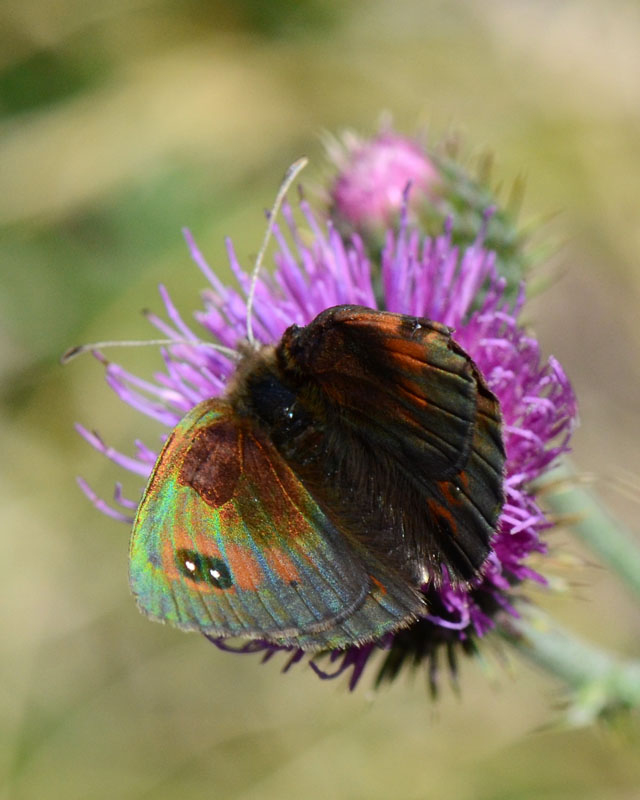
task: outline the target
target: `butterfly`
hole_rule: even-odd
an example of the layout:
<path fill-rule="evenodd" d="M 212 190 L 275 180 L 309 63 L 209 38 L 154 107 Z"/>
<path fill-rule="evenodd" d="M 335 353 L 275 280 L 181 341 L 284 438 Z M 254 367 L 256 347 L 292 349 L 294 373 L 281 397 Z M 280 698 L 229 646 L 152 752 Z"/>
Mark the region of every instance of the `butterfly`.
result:
<path fill-rule="evenodd" d="M 151 475 L 135 519 L 130 546 L 130 586 L 141 610 L 153 619 L 215 637 L 243 637 L 313 651 L 360 645 L 402 628 L 427 612 L 422 589 L 428 582 L 441 583 L 444 573 L 453 583 L 466 584 L 481 574 L 503 504 L 504 452 L 499 404 L 471 357 L 454 341 L 450 328 L 426 319 L 351 305 L 329 307 L 304 327 L 290 326 L 276 345 L 244 347 L 224 395 L 205 400 L 187 413 L 168 438 Z"/>

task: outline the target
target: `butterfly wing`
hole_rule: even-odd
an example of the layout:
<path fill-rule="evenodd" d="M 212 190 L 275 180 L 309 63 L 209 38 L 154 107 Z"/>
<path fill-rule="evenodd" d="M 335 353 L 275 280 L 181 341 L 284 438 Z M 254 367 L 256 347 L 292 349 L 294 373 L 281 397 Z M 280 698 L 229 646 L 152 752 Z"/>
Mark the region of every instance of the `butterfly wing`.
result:
<path fill-rule="evenodd" d="M 352 494 L 363 506 L 363 513 L 379 517 L 370 528 L 373 544 L 380 540 L 390 550 L 394 539 L 400 542 L 399 556 L 413 563 L 416 575 L 426 571 L 437 580 L 444 562 L 453 578 L 468 580 L 478 573 L 487 556 L 503 502 L 503 470 L 505 455 L 502 441 L 500 407 L 471 358 L 453 341 L 449 327 L 428 320 L 354 306 L 338 306 L 323 312 L 305 328 L 288 328 L 278 349 L 281 365 L 293 384 L 298 381 L 300 402 L 323 420 L 326 432 L 316 452 L 326 453 L 327 469 L 337 475 L 338 486 L 353 487 Z M 334 443 L 347 442 L 346 455 Z M 389 512 L 376 512 L 376 506 L 381 506 Z"/>
<path fill-rule="evenodd" d="M 289 327 L 283 338 L 280 351 L 291 372 L 310 377 L 321 390 L 332 412 L 337 411 L 342 422 L 357 430 L 359 435 L 372 441 L 399 461 L 404 461 L 424 476 L 442 479 L 455 475 L 466 462 L 469 456 L 477 399 L 476 380 L 472 360 L 452 341 L 449 327 L 428 320 L 353 306 L 338 306 L 324 311 L 306 328 Z"/>
<path fill-rule="evenodd" d="M 159 458 L 139 508 L 132 535 L 130 554 L 130 585 L 140 607 L 150 617 L 213 636 L 236 636 L 259 638 L 313 649 L 344 646 L 374 638 L 408 623 L 421 607 L 417 594 L 391 570 L 338 531 L 266 437 L 248 418 L 238 417 L 224 400 L 209 400 L 192 410 L 173 431 Z"/>
<path fill-rule="evenodd" d="M 503 489 L 504 451 L 501 434 L 501 420 L 498 402 L 478 373 L 478 402 L 469 457 L 462 470 L 450 480 L 429 482 L 423 488 L 429 530 L 435 532 L 438 545 L 438 552 L 444 554 L 444 562 L 450 567 L 450 577 L 468 579 L 473 577 L 483 564 L 489 551 L 491 538 L 496 528 L 504 500 Z M 435 562 L 430 571 L 436 575 Z"/>

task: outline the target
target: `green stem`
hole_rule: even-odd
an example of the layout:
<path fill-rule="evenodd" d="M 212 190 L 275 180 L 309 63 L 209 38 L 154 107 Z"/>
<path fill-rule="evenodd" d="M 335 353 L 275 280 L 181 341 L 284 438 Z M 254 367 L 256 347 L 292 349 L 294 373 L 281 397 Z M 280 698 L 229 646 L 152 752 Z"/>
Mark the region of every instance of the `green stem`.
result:
<path fill-rule="evenodd" d="M 573 697 L 567 713 L 568 722 L 573 725 L 584 725 L 621 711 L 640 707 L 640 662 L 626 660 L 581 639 L 557 624 L 540 610 L 529 609 L 525 617 L 509 623 L 500 631 L 526 658 L 558 678 L 571 689 Z"/>
<path fill-rule="evenodd" d="M 587 546 L 614 571 L 640 596 L 640 545 L 624 527 L 611 517 L 594 495 L 585 487 L 578 485 L 576 474 L 566 462 L 562 466 L 553 470 L 539 488 L 548 487 L 543 497 L 544 502 L 557 516 L 566 518 L 566 523 Z"/>

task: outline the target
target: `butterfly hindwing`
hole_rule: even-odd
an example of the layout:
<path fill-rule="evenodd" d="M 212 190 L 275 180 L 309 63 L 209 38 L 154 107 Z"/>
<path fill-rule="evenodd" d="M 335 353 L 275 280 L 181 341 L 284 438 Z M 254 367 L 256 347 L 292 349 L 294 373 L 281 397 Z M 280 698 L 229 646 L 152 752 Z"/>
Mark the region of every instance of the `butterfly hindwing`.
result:
<path fill-rule="evenodd" d="M 257 637 L 311 649 L 338 647 L 375 638 L 412 620 L 421 604 L 414 589 L 398 579 L 397 574 L 336 528 L 273 446 L 267 435 L 247 418 L 239 418 L 225 400 L 209 400 L 190 411 L 173 432 L 159 458 L 138 511 L 131 540 L 130 573 L 131 587 L 141 609 L 153 618 L 213 636 Z"/>
<path fill-rule="evenodd" d="M 443 564 L 453 579 L 469 580 L 477 575 L 488 554 L 502 505 L 504 453 L 499 405 L 473 361 L 451 337 L 450 328 L 429 320 L 352 306 L 339 306 L 324 311 L 304 329 L 293 327 L 286 332 L 279 347 L 280 360 L 293 385 L 299 380 L 299 400 L 324 420 L 321 443 L 314 445 L 345 497 L 352 498 L 347 505 L 360 504 L 363 515 L 374 519 L 369 528 L 372 548 L 381 544 L 407 565 L 415 578 L 426 573 L 438 581 Z M 303 439 L 301 453 L 309 448 Z"/>
<path fill-rule="evenodd" d="M 329 404 L 346 424 L 357 429 L 359 433 L 425 478 L 445 478 L 456 474 L 468 459 L 476 408 L 476 384 L 470 360 L 451 339 L 449 327 L 428 320 L 353 306 L 340 306 L 325 310 L 305 328 L 290 328 L 283 337 L 280 350 L 292 373 L 310 377 L 320 388 Z"/>

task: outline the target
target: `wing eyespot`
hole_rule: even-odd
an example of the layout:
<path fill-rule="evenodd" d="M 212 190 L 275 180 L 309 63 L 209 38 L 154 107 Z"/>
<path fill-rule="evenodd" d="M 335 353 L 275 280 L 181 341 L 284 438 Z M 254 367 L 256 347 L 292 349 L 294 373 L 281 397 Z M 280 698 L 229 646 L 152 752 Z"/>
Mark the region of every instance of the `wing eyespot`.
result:
<path fill-rule="evenodd" d="M 228 567 L 222 559 L 203 555 L 193 550 L 179 549 L 176 553 L 176 562 L 181 573 L 187 578 L 198 583 L 206 583 L 218 589 L 224 590 L 229 588 L 234 584 Z"/>

